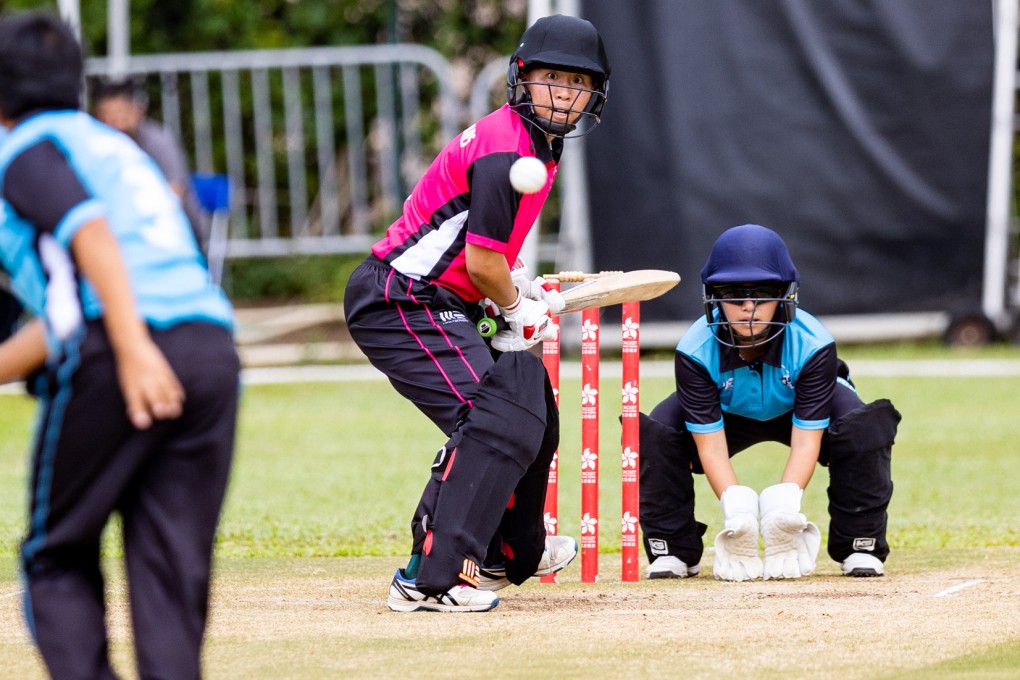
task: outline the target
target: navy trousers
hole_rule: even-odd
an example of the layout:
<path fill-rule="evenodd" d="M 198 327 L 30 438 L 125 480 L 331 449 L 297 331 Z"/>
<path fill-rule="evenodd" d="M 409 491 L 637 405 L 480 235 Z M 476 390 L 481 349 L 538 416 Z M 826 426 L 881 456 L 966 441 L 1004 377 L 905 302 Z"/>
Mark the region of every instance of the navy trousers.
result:
<path fill-rule="evenodd" d="M 34 390 L 40 400 L 40 416 L 32 461 L 30 527 L 21 551 L 27 583 L 25 610 L 27 622 L 51 676 L 56 679 L 114 679 L 108 658 L 103 576 L 100 567 L 100 537 L 113 511 L 123 519 L 123 540 L 139 678 L 199 679 L 200 656 L 207 616 L 213 542 L 232 457 L 239 383 L 239 362 L 229 331 L 211 324 L 191 323 L 151 332 L 185 389 L 184 413 L 177 419 L 157 421 L 148 430 L 138 431 L 129 423 L 117 379 L 113 354 L 101 322 L 91 322 L 80 345 L 71 344 L 62 364 L 36 378 Z"/>

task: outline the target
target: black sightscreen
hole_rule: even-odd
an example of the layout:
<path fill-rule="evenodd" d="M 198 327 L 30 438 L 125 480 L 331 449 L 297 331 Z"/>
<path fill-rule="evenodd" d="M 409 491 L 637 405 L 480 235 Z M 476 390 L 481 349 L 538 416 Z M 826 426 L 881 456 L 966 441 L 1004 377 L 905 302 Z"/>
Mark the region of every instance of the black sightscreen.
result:
<path fill-rule="evenodd" d="M 603 32 L 613 69 L 609 98 L 602 125 L 586 138 L 595 264 L 597 269 L 663 268 L 680 272 L 684 283 L 661 300 L 642 307 L 645 320 L 691 320 L 701 313 L 699 271 L 716 236 L 728 227 L 751 222 L 769 226 L 784 236 L 801 274 L 801 304 L 815 315 L 935 311 L 980 307 L 993 72 L 992 3 L 951 0 L 583 0 L 581 12 Z"/>

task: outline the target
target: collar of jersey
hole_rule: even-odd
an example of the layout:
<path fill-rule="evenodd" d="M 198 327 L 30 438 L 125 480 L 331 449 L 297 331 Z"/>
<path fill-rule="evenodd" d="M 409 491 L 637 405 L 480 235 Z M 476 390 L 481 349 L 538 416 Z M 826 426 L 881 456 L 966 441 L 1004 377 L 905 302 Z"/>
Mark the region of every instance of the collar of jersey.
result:
<path fill-rule="evenodd" d="M 737 370 L 750 364 L 740 357 L 738 348 L 721 345 L 720 358 L 720 370 L 724 372 Z M 784 338 L 783 336 L 770 340 L 765 346 L 765 352 L 755 361 L 765 363 L 777 367 L 782 366 L 782 346 Z"/>
<path fill-rule="evenodd" d="M 562 153 L 564 141 L 561 137 L 554 137 L 551 141 L 547 140 L 545 134 L 538 125 L 525 121 L 525 125 L 529 131 L 532 142 L 532 147 L 535 151 L 536 157 L 545 164 L 551 161 L 558 163 Z"/>

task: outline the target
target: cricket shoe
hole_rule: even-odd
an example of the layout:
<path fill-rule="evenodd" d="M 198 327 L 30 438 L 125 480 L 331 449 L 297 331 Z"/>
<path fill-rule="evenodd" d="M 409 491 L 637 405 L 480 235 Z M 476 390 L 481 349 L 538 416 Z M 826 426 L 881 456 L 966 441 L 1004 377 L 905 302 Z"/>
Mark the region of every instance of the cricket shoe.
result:
<path fill-rule="evenodd" d="M 416 580 L 407 578 L 402 569 L 398 569 L 390 585 L 387 603 L 391 610 L 402 612 L 427 611 L 452 612 L 477 612 L 491 610 L 499 604 L 499 598 L 493 594 L 462 584 L 457 584 L 441 595 L 427 595 L 417 589 Z"/>
<path fill-rule="evenodd" d="M 558 572 L 565 567 L 576 557 L 578 550 L 576 540 L 568 536 L 546 536 L 545 547 L 541 560 L 533 576 L 541 577 Z M 478 578 L 479 584 L 477 589 L 485 591 L 495 591 L 510 585 L 510 581 L 506 577 L 505 565 L 487 565 L 480 567 Z"/>
<path fill-rule="evenodd" d="M 872 555 L 864 553 L 853 553 L 841 564 L 841 568 L 843 575 L 857 577 L 878 577 L 884 575 L 884 567 L 882 562 L 877 558 Z"/>
<path fill-rule="evenodd" d="M 648 567 L 646 574 L 648 579 L 671 579 L 692 577 L 697 576 L 700 571 L 700 565 L 695 565 L 689 568 L 686 563 L 674 556 L 668 555 L 663 555 L 656 558 Z"/>

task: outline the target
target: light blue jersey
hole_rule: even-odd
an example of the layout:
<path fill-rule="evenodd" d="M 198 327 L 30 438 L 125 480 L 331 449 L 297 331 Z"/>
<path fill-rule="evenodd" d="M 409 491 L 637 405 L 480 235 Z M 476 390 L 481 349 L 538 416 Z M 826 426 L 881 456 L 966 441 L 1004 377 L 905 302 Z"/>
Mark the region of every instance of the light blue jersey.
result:
<path fill-rule="evenodd" d="M 718 341 L 703 315 L 692 325 L 677 345 L 676 351 L 686 356 L 704 368 L 716 386 L 722 412 L 762 421 L 770 420 L 794 411 L 801 371 L 821 349 L 835 345 L 833 337 L 816 318 L 799 309 L 793 321 L 787 325 L 781 336 L 770 342 L 765 357 L 753 367 L 740 361 L 724 368 L 721 353 L 724 348 Z M 793 424 L 802 429 L 823 429 L 829 425 L 829 417 L 825 416 L 808 420 L 793 413 Z M 686 422 L 688 430 L 697 433 L 709 433 L 723 428 L 723 420 L 709 423 Z"/>
<path fill-rule="evenodd" d="M 7 201 L 0 201 L 0 264 L 9 273 L 15 293 L 34 315 L 46 318 L 48 328 L 58 342 L 84 320 L 101 317 L 102 307 L 93 287 L 76 273 L 69 255 L 69 243 L 80 228 L 96 218 L 104 218 L 117 241 L 130 278 L 139 314 L 155 328 L 167 328 L 186 321 L 202 321 L 232 327 L 232 308 L 222 291 L 211 282 L 204 260 L 179 201 L 152 160 L 127 137 L 79 111 L 49 111 L 29 117 L 14 128 L 0 143 L 0 188 L 10 165 L 20 154 L 42 142 L 50 141 L 63 154 L 88 196 L 66 212 L 51 235 L 21 217 Z"/>

